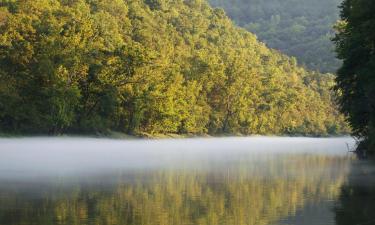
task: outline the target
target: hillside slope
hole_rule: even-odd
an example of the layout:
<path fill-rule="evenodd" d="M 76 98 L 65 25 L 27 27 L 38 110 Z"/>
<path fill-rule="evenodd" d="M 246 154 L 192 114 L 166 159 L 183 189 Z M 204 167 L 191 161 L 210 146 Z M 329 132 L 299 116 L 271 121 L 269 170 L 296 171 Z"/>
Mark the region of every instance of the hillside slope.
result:
<path fill-rule="evenodd" d="M 269 47 L 277 49 L 288 55 L 297 57 L 299 63 L 312 70 L 335 73 L 341 64 L 334 52 L 334 46 L 330 39 L 334 36 L 333 26 L 339 18 L 339 6 L 342 0 L 242 0 L 209 0 L 213 6 L 224 8 L 230 17 L 239 25 L 256 34 L 260 40 L 266 43 Z"/>
<path fill-rule="evenodd" d="M 199 0 L 144 0 L 37 0 L 33 1 L 21 0 L 1 4 L 0 17 L 0 132 L 32 133 L 103 132 L 113 130 L 134 134 L 146 133 L 155 134 L 163 133 L 194 134 L 299 134 L 322 135 L 346 132 L 347 128 L 333 102 L 330 89 L 333 84 L 333 76 L 309 72 L 298 66 L 295 59 L 269 49 L 257 40 L 255 35 L 235 26 L 222 10 L 211 8 L 206 2 Z"/>

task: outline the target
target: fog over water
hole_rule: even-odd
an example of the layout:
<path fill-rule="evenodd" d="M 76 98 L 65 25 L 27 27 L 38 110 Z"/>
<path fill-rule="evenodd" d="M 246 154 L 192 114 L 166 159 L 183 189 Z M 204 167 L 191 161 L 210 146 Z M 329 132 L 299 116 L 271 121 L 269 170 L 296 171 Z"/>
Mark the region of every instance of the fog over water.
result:
<path fill-rule="evenodd" d="M 356 160 L 348 150 L 354 148 L 355 142 L 353 138 L 347 137 L 332 138 L 248 137 L 173 139 L 154 140 L 146 139 L 126 140 L 98 138 L 42 137 L 38 138 L 0 138 L 0 224 L 13 225 L 29 225 L 52 224 L 60 225 L 83 224 L 130 224 L 159 225 L 216 224 L 220 225 L 235 224 L 244 224 L 253 225 L 264 224 L 285 225 L 289 224 L 308 225 L 349 225 L 372 221 L 374 216 L 360 213 L 374 211 L 373 198 L 375 167 L 371 162 Z M 343 223 L 337 222 L 341 218 Z"/>
<path fill-rule="evenodd" d="M 40 138 L 8 138 L 0 139 L 0 178 L 21 177 L 32 175 L 46 175 L 86 173 L 98 171 L 103 172 L 107 170 L 120 170 L 171 166 L 188 165 L 194 166 L 196 162 L 209 161 L 224 162 L 242 155 L 257 155 L 255 160 L 259 160 L 259 155 L 272 155 L 284 153 L 318 154 L 343 155 L 348 154 L 347 144 L 353 149 L 355 142 L 351 137 L 331 138 L 307 138 L 267 137 L 244 137 L 176 139 L 150 140 L 146 139 L 130 140 L 61 137 L 55 138 L 42 137 Z"/>

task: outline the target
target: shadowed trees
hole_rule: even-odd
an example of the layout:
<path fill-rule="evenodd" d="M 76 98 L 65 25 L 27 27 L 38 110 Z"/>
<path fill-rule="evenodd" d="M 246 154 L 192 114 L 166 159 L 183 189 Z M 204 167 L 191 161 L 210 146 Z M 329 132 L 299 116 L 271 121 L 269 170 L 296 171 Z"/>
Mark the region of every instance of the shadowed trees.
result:
<path fill-rule="evenodd" d="M 343 65 L 339 70 L 336 80 L 337 84 L 335 88 L 339 95 L 339 100 L 342 112 L 346 114 L 353 129 L 353 134 L 361 140 L 358 150 L 359 154 L 374 154 L 375 150 L 375 56 L 374 48 L 375 44 L 375 2 L 363 0 L 354 1 L 350 0 L 345 0 L 341 7 L 341 15 L 342 21 L 337 24 L 337 34 L 334 40 L 339 58 L 343 60 Z"/>

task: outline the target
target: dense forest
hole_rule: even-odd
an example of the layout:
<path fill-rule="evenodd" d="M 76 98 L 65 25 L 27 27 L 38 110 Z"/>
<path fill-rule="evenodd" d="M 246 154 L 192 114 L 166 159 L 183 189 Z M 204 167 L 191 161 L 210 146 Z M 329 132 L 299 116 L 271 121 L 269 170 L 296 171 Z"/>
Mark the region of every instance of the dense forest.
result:
<path fill-rule="evenodd" d="M 299 63 L 310 69 L 322 72 L 335 73 L 341 63 L 335 56 L 334 49 L 331 39 L 334 35 L 333 26 L 339 18 L 339 6 L 342 0 L 209 0 L 212 5 L 216 7 L 221 7 L 225 9 L 230 17 L 239 25 L 256 34 L 260 40 L 266 43 L 269 47 L 277 49 L 288 55 L 297 57 Z"/>
<path fill-rule="evenodd" d="M 330 89 L 334 84 L 334 76 L 307 71 L 298 66 L 296 60 L 266 47 L 251 33 L 234 25 L 222 9 L 214 9 L 202 0 L 86 0 L 19 0 L 0 2 L 0 133 L 45 134 L 75 133 L 105 133 L 109 131 L 117 131 L 132 134 L 163 134 L 167 133 L 188 134 L 288 134 L 321 135 L 344 133 L 349 130 L 335 105 Z"/>
<path fill-rule="evenodd" d="M 361 0 L 345 0 L 341 7 L 341 16 L 342 20 L 336 27 L 338 32 L 334 40 L 336 43 L 336 48 L 339 56 L 343 61 L 343 65 L 338 72 L 336 89 L 340 96 L 340 101 L 341 109 L 349 118 L 350 123 L 353 128 L 354 135 L 358 137 L 360 141 L 358 152 L 362 154 L 370 153 L 375 154 L 375 59 L 375 1 Z"/>

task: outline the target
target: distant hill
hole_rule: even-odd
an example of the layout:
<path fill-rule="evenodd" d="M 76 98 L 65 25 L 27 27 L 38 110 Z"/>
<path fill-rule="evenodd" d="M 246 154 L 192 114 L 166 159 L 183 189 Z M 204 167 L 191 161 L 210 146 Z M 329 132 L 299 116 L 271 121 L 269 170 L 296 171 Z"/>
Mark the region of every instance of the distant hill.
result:
<path fill-rule="evenodd" d="M 290 56 L 295 56 L 300 64 L 305 65 L 308 69 L 315 70 L 325 73 L 327 72 L 334 73 L 342 63 L 335 57 L 334 46 L 330 39 L 334 36 L 332 26 L 339 18 L 339 6 L 342 0 L 209 0 L 213 6 L 224 8 L 228 15 L 239 25 L 256 34 L 262 42 L 265 42 L 269 47 L 277 49 Z"/>
<path fill-rule="evenodd" d="M 333 76 L 308 71 L 298 66 L 296 60 L 266 47 L 251 33 L 234 25 L 221 9 L 211 8 L 206 2 L 199 0 L 172 1 L 160 0 L 35 0 L 1 2 L 0 11 L 0 133 L 54 134 L 67 133 L 91 133 L 117 131 L 132 134 L 164 134 L 168 133 L 185 134 L 285 134 L 322 135 L 346 133 L 348 129 L 343 118 L 336 109 L 330 89 L 334 85 Z"/>

